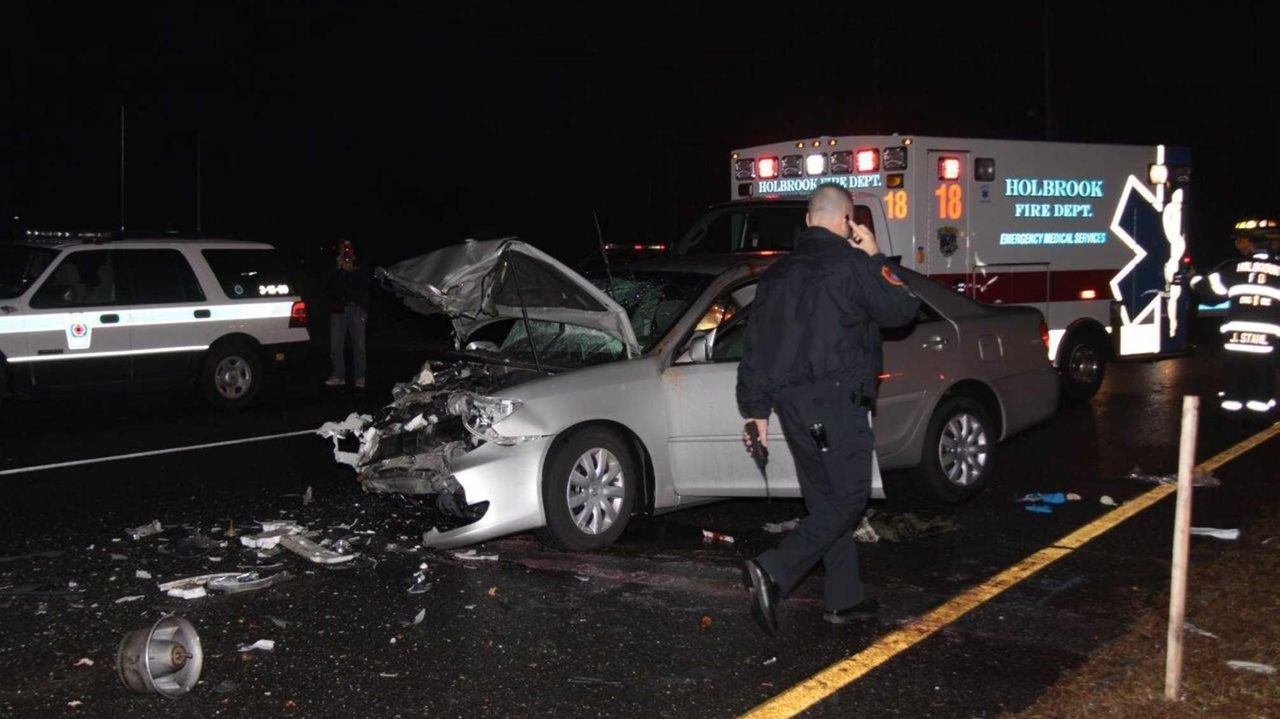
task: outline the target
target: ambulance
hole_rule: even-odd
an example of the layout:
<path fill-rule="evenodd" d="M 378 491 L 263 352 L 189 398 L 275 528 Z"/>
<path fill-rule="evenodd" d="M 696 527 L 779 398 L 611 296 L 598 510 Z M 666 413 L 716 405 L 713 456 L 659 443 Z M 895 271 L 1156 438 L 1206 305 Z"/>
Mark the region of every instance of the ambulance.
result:
<path fill-rule="evenodd" d="M 1092 396 L 1100 386 L 1108 361 L 1124 358 L 1155 358 L 1184 352 L 1189 330 L 1189 296 L 1179 279 L 1186 248 L 1182 215 L 1190 174 L 1190 152 L 1177 148 L 926 137 L 894 134 L 809 138 L 736 150 L 729 156 L 731 202 L 710 208 L 672 249 L 672 253 L 785 252 L 804 225 L 805 198 L 819 186 L 829 182 L 847 188 L 855 197 L 855 220 L 872 228 L 883 252 L 900 258 L 901 263 L 979 302 L 1039 307 L 1049 326 L 1049 356 L 1063 375 L 1065 394 L 1081 400 Z"/>

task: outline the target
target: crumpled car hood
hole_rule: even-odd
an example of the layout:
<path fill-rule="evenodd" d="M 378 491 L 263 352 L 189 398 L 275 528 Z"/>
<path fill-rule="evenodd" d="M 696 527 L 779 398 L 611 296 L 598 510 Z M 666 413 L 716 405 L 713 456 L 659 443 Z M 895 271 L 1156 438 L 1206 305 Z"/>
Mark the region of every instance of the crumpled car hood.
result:
<path fill-rule="evenodd" d="M 522 318 L 526 311 L 529 319 L 565 323 L 600 330 L 620 340 L 632 357 L 639 355 L 639 345 L 625 310 L 601 290 L 573 270 L 532 246 L 512 238 L 489 241 L 471 240 L 376 270 L 374 274 L 412 309 L 423 314 L 443 313 L 451 318 L 458 337 L 466 337 L 482 326 L 500 319 Z"/>

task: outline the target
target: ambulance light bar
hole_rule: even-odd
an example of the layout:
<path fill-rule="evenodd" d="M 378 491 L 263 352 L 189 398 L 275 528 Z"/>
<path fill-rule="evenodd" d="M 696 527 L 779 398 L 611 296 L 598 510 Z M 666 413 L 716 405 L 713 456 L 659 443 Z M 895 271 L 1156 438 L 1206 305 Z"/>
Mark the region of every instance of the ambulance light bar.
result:
<path fill-rule="evenodd" d="M 773 179 L 778 177 L 779 173 L 779 165 L 777 157 L 761 157 L 756 162 L 756 176 L 761 179 Z"/>
<path fill-rule="evenodd" d="M 825 173 L 826 167 L 826 156 L 820 153 L 809 154 L 805 159 L 806 174 L 810 176 L 821 175 Z"/>
<path fill-rule="evenodd" d="M 853 172 L 853 151 L 842 151 L 832 152 L 829 157 L 830 172 L 834 175 L 848 174 Z"/>
<path fill-rule="evenodd" d="M 938 174 L 939 180 L 955 181 L 959 179 L 961 172 L 961 163 L 959 158 L 952 156 L 940 156 L 938 164 Z"/>
<path fill-rule="evenodd" d="M 733 163 L 734 173 L 735 180 L 749 180 L 754 179 L 756 174 L 755 163 L 754 159 L 735 159 Z"/>
<path fill-rule="evenodd" d="M 855 164 L 857 172 L 863 173 L 878 172 L 880 164 L 880 154 L 879 150 L 873 149 L 862 149 L 857 151 Z"/>
<path fill-rule="evenodd" d="M 883 167 L 886 172 L 897 172 L 907 169 L 908 161 L 908 149 L 904 146 L 893 147 L 885 148 L 882 155 Z"/>
<path fill-rule="evenodd" d="M 804 164 L 804 157 L 801 155 L 786 155 L 781 158 L 781 177 L 799 177 L 803 174 Z"/>

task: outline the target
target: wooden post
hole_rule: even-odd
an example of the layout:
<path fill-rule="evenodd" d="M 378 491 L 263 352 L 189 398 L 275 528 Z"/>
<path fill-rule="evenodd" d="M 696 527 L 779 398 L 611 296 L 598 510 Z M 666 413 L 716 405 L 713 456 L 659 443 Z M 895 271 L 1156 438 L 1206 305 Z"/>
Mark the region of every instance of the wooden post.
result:
<path fill-rule="evenodd" d="M 1199 398 L 1195 396 L 1184 396 L 1179 454 L 1175 520 L 1173 540 L 1169 622 L 1167 637 L 1167 648 L 1165 700 L 1178 701 L 1183 661 L 1183 631 L 1185 615 L 1191 512 Z"/>

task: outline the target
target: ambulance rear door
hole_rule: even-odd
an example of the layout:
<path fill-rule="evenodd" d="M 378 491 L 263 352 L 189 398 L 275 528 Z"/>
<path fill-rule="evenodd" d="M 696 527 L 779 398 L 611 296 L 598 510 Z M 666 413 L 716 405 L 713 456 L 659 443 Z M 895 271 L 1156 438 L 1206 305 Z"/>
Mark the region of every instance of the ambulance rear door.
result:
<path fill-rule="evenodd" d="M 921 268 L 933 279 L 970 297 L 974 296 L 968 210 L 972 185 L 969 171 L 969 152 L 931 148 L 927 152 L 926 161 L 916 173 L 920 180 L 917 186 L 927 202 L 921 209 L 924 216 L 924 235 L 917 239 L 917 261 L 923 254 L 924 261 Z"/>

